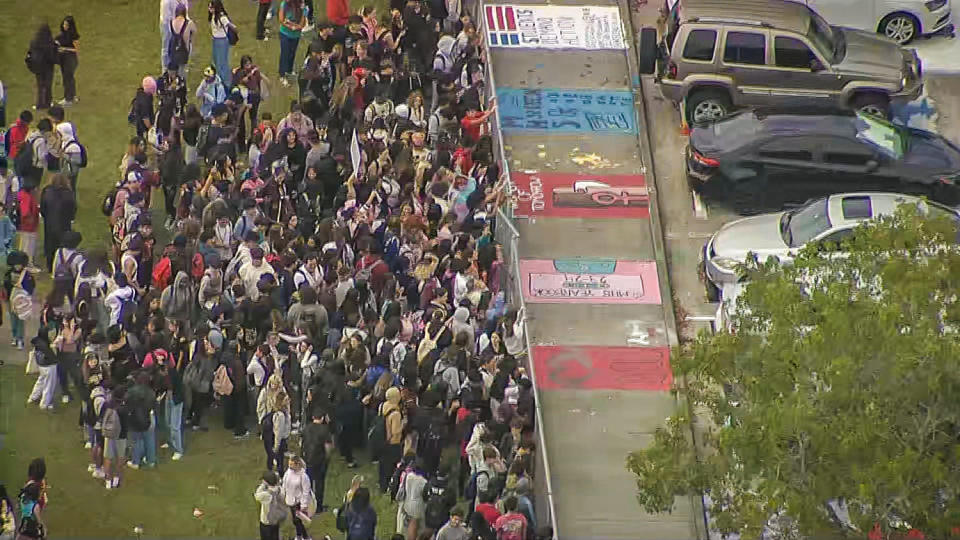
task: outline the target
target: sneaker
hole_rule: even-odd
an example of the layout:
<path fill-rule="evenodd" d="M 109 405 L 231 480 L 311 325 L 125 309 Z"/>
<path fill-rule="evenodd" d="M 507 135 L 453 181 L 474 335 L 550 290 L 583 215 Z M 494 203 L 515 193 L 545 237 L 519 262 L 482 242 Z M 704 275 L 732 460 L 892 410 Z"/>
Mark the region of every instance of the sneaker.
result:
<path fill-rule="evenodd" d="M 138 464 L 131 462 L 127 462 L 127 467 L 128 467 L 134 470 L 139 470 L 140 466 Z"/>
<path fill-rule="evenodd" d="M 93 473 L 96 469 L 96 468 L 95 464 L 88 464 L 87 471 L 89 473 Z"/>
<path fill-rule="evenodd" d="M 270 20 L 274 17 L 273 13 L 268 12 L 267 17 L 266 15 L 266 20 Z"/>
<path fill-rule="evenodd" d="M 84 448 L 87 449 L 91 449 L 92 447 L 92 443 L 88 441 L 86 443 L 85 441 Z"/>
<path fill-rule="evenodd" d="M 12 339 L 10 343 L 11 346 L 14 347 L 18 344 L 18 340 L 16 339 Z"/>
<path fill-rule="evenodd" d="M 74 100 L 61 99 L 63 100 L 58 101 L 58 105 L 66 107 L 72 106 L 74 104 Z"/>
<path fill-rule="evenodd" d="M 237 440 L 243 440 L 249 437 L 249 431 L 245 431 L 244 433 L 234 435 L 234 439 Z"/>
<path fill-rule="evenodd" d="M 92 475 L 94 478 L 101 479 L 105 478 L 105 473 L 102 468 L 98 468 L 93 471 Z"/>
<path fill-rule="evenodd" d="M 169 448 L 169 444 L 168 443 L 164 443 L 160 445 L 161 450 L 162 449 L 167 449 Z"/>
<path fill-rule="evenodd" d="M 175 452 L 171 457 L 171 460 L 176 461 L 178 461 L 182 459 L 183 458 L 183 454 L 179 452 Z"/>
<path fill-rule="evenodd" d="M 70 403 L 71 399 L 70 396 L 66 395 L 63 395 L 61 399 L 62 404 L 66 404 Z"/>
<path fill-rule="evenodd" d="M 23 340 L 19 340 L 16 346 L 17 349 L 23 351 L 25 348 Z"/>
<path fill-rule="evenodd" d="M 115 476 L 113 478 L 111 483 L 113 488 L 115 488 L 119 487 L 120 482 L 120 478 Z"/>
<path fill-rule="evenodd" d="M 315 27 L 314 24 L 310 23 L 308 24 L 302 28 L 302 32 L 309 32 L 313 30 L 314 30 Z"/>
<path fill-rule="evenodd" d="M 38 399 L 40 398 L 34 399 L 28 397 L 26 404 L 29 405 L 36 403 L 40 400 Z"/>
<path fill-rule="evenodd" d="M 281 86 L 285 87 L 285 88 L 290 86 L 290 83 L 285 76 L 283 77 L 281 77 L 280 82 L 281 82 Z"/>
<path fill-rule="evenodd" d="M 40 408 L 44 410 L 51 411 L 54 409 L 53 405 L 45 405 L 47 406 L 41 405 Z"/>
<path fill-rule="evenodd" d="M 147 463 L 143 466 L 148 469 L 152 469 L 156 467 L 156 463 Z"/>
<path fill-rule="evenodd" d="M 345 465 L 349 468 L 353 469 L 357 467 L 357 464 L 354 462 L 349 462 Z"/>
<path fill-rule="evenodd" d="M 105 488 L 109 490 L 113 488 L 113 482 L 109 479 L 108 479 L 104 481 Z"/>

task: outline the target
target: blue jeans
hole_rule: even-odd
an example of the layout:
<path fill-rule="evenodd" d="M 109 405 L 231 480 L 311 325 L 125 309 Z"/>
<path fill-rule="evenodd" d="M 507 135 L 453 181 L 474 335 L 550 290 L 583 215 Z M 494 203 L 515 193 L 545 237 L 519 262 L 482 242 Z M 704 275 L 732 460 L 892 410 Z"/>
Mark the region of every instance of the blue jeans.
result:
<path fill-rule="evenodd" d="M 169 432 L 169 443 L 175 452 L 182 454 L 184 453 L 182 433 L 182 424 L 183 402 L 176 404 L 173 403 L 173 397 L 168 394 L 165 407 L 165 414 Z"/>
<path fill-rule="evenodd" d="M 129 431 L 129 438 L 133 443 L 133 450 L 132 463 L 140 465 L 142 460 L 146 457 L 146 463 L 151 466 L 156 465 L 156 436 L 155 438 L 156 423 L 155 419 L 151 413 L 151 420 L 149 428 L 145 431 L 141 432 L 133 431 Z"/>
<path fill-rule="evenodd" d="M 223 82 L 226 90 L 229 94 L 231 84 L 230 67 L 230 49 L 231 47 L 227 38 L 213 38 L 212 45 L 212 62 L 216 69 L 218 75 Z"/>
<path fill-rule="evenodd" d="M 293 69 L 299 38 L 291 38 L 286 36 L 281 33 L 279 37 L 280 39 L 280 49 L 279 72 L 281 77 L 285 76 L 291 73 Z"/>
<path fill-rule="evenodd" d="M 170 23 L 168 22 L 160 24 L 161 36 L 162 41 L 161 48 L 161 73 L 165 73 L 169 64 L 168 49 L 168 45 L 171 37 L 170 30 Z"/>
<path fill-rule="evenodd" d="M 24 340 L 24 321 L 18 317 L 14 311 L 10 308 L 9 313 L 11 324 L 11 331 L 12 339 L 22 341 Z"/>

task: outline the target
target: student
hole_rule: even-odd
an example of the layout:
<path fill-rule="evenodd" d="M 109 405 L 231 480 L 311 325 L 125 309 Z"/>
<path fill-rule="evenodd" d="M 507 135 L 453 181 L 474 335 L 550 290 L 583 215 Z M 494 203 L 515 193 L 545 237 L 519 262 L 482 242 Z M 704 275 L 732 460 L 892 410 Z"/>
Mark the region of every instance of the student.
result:
<path fill-rule="evenodd" d="M 7 258 L 7 268 L 4 281 L 4 289 L 7 298 L 11 323 L 11 345 L 20 350 L 24 350 L 24 321 L 20 317 L 14 305 L 14 295 L 15 289 L 22 289 L 30 298 L 34 294 L 35 280 L 28 268 L 29 260 L 27 254 L 21 251 L 12 251 Z"/>
<path fill-rule="evenodd" d="M 54 70 L 58 60 L 58 47 L 48 24 L 44 23 L 38 29 L 30 43 L 28 55 L 29 60 L 28 67 L 35 76 L 36 80 L 36 104 L 33 109 L 42 110 L 49 108 L 52 102 L 52 88 L 54 76 Z"/>
<path fill-rule="evenodd" d="M 522 513 L 518 512 L 518 502 L 516 497 L 510 496 L 503 501 L 505 514 L 498 519 L 495 524 L 494 529 L 497 535 L 497 540 L 522 540 L 526 539 L 528 523 L 526 518 Z"/>
<path fill-rule="evenodd" d="M 458 506 L 451 510 L 449 520 L 438 532 L 436 536 L 436 540 L 469 540 L 470 531 L 464 525 L 464 509 Z"/>
<path fill-rule="evenodd" d="M 105 474 L 105 489 L 115 489 L 120 486 L 122 471 L 125 465 L 127 447 L 128 411 L 125 403 L 126 395 L 126 385 L 119 385 L 114 388 L 108 399 L 102 406 L 100 413 L 100 422 L 103 439 L 103 470 Z"/>
<path fill-rule="evenodd" d="M 322 512 L 324 508 L 323 502 L 324 500 L 325 484 L 330 452 L 333 450 L 333 442 L 326 414 L 316 409 L 311 414 L 311 422 L 304 427 L 302 434 L 302 447 L 306 463 L 306 472 L 310 479 L 317 502 L 317 511 Z"/>
<path fill-rule="evenodd" d="M 58 60 L 62 74 L 64 97 L 58 104 L 62 106 L 71 106 L 77 101 L 75 75 L 78 64 L 78 44 L 80 36 L 77 30 L 74 16 L 68 15 L 61 21 L 60 32 L 55 39 L 57 46 L 59 59 Z"/>
<path fill-rule="evenodd" d="M 267 466 L 268 470 L 276 469 L 279 473 L 283 473 L 284 465 L 283 457 L 287 448 L 287 440 L 290 434 L 290 415 L 289 411 L 290 401 L 288 394 L 284 391 L 278 391 L 272 399 L 268 394 L 267 405 L 267 412 L 264 416 L 261 425 L 261 432 L 267 459 Z M 273 375 L 268 383 L 268 391 L 270 385 L 274 384 Z"/>
<path fill-rule="evenodd" d="M 254 497 L 260 504 L 259 530 L 261 540 L 280 540 L 280 523 L 286 519 L 287 509 L 281 489 L 277 473 L 273 471 L 265 471 L 262 480 L 255 491 Z"/>
<path fill-rule="evenodd" d="M 359 487 L 354 492 L 352 498 L 347 506 L 345 517 L 346 527 L 346 540 L 374 540 L 377 526 L 377 517 L 376 513 L 370 504 L 370 491 L 365 487 Z"/>
<path fill-rule="evenodd" d="M 52 329 L 45 327 L 40 327 L 37 336 L 32 339 L 31 343 L 34 347 L 33 352 L 39 371 L 38 377 L 27 401 L 28 405 L 39 401 L 41 409 L 52 410 L 54 396 L 57 384 L 57 357 L 50 345 L 49 338 L 49 333 Z"/>
<path fill-rule="evenodd" d="M 282 487 L 286 505 L 289 507 L 296 533 L 295 540 L 306 540 L 310 538 L 302 521 L 300 515 L 306 512 L 313 498 L 310 479 L 306 472 L 303 460 L 298 456 L 291 454 L 289 458 L 287 471 L 283 474 Z"/>
<path fill-rule="evenodd" d="M 6 211 L 6 206 L 0 201 L 0 265 L 5 265 L 7 258 L 13 247 L 13 243 L 16 233 L 16 228 Z"/>

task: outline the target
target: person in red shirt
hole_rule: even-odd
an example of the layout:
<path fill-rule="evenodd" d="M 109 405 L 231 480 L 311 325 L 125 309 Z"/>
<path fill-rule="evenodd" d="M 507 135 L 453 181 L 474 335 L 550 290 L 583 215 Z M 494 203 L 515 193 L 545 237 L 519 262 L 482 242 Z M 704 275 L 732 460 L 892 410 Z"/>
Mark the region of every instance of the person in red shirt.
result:
<path fill-rule="evenodd" d="M 478 498 L 479 502 L 476 506 L 475 511 L 483 515 L 484 519 L 488 524 L 492 528 L 500 517 L 502 515 L 494 503 L 494 494 L 487 492 L 478 494 Z"/>
<path fill-rule="evenodd" d="M 384 285 L 385 277 L 389 272 L 389 265 L 381 258 L 381 249 L 374 239 L 370 239 L 361 251 L 361 256 L 356 264 L 357 277 L 360 277 L 369 272 L 370 277 L 368 285 L 373 292 L 379 295 Z"/>
<path fill-rule="evenodd" d="M 37 241 L 37 233 L 40 215 L 39 206 L 37 199 L 34 192 L 35 186 L 28 184 L 24 184 L 18 194 L 18 200 L 20 216 L 20 221 L 18 229 L 18 233 L 20 245 L 20 250 L 24 252 L 28 255 L 30 264 L 34 263 L 35 250 Z"/>
<path fill-rule="evenodd" d="M 479 140 L 481 136 L 489 132 L 489 130 L 485 124 L 487 120 L 496 110 L 496 106 L 494 103 L 487 111 L 482 112 L 472 108 L 468 109 L 467 113 L 461 120 L 461 126 L 464 132 L 468 137 L 470 141 L 475 142 Z"/>
<path fill-rule="evenodd" d="M 350 14 L 350 10 L 348 0 L 327 0 L 326 11 L 329 22 L 337 26 L 346 26 Z"/>
<path fill-rule="evenodd" d="M 498 540 L 525 540 L 527 537 L 527 529 L 528 525 L 526 517 L 517 510 L 518 506 L 518 502 L 515 496 L 509 496 L 503 502 L 506 513 L 496 520 L 494 527 Z"/>
<path fill-rule="evenodd" d="M 24 110 L 19 116 L 17 120 L 9 129 L 7 133 L 8 140 L 6 141 L 7 147 L 6 149 L 10 159 L 13 160 L 19 152 L 20 148 L 26 137 L 29 131 L 29 127 L 33 120 L 33 116 L 30 110 Z"/>

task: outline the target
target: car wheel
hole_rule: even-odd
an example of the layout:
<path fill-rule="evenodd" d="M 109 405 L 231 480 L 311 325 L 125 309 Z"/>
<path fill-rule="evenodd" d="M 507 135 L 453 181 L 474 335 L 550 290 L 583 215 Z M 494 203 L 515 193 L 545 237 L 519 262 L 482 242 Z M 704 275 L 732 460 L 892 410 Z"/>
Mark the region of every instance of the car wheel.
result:
<path fill-rule="evenodd" d="M 643 27 L 640 32 L 638 51 L 638 69 L 640 73 L 648 75 L 654 73 L 656 69 L 656 65 L 658 49 L 657 42 L 657 32 L 656 28 L 648 27 Z"/>
<path fill-rule="evenodd" d="M 720 119 L 728 115 L 732 109 L 732 104 L 730 98 L 724 91 L 718 90 L 701 90 L 693 93 L 687 98 L 686 107 L 687 123 L 691 125 L 696 124 L 710 122 Z"/>
<path fill-rule="evenodd" d="M 905 45 L 914 39 L 920 32 L 919 24 L 916 18 L 909 14 L 905 13 L 893 13 L 884 18 L 880 23 L 879 32 L 901 45 Z"/>
<path fill-rule="evenodd" d="M 856 111 L 882 118 L 888 119 L 890 115 L 890 106 L 889 99 L 886 95 L 877 93 L 857 94 L 851 101 L 851 108 Z"/>

